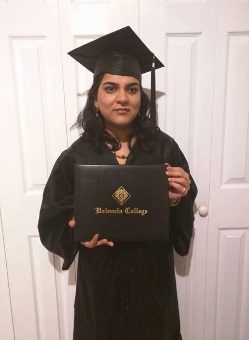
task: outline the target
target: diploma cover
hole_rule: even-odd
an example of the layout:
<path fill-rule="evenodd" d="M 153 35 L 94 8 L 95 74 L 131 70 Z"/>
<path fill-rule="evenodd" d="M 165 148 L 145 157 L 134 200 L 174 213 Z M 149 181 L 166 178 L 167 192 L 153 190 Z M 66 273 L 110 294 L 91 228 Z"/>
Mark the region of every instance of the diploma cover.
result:
<path fill-rule="evenodd" d="M 168 184 L 164 165 L 75 165 L 75 214 L 76 226 L 74 230 L 74 237 L 75 241 L 89 241 L 95 234 L 99 234 L 99 239 L 107 238 L 112 241 L 164 241 L 169 239 L 169 215 Z"/>

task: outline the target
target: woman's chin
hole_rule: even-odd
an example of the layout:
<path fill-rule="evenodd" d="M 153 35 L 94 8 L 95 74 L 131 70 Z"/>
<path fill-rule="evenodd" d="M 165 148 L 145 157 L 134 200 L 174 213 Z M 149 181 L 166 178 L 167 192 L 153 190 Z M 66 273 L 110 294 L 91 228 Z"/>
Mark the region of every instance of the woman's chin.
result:
<path fill-rule="evenodd" d="M 106 127 L 112 129 L 110 128 L 119 129 L 130 129 L 133 125 L 133 120 L 131 121 L 126 120 L 122 119 L 118 120 L 114 122 L 106 122 Z"/>

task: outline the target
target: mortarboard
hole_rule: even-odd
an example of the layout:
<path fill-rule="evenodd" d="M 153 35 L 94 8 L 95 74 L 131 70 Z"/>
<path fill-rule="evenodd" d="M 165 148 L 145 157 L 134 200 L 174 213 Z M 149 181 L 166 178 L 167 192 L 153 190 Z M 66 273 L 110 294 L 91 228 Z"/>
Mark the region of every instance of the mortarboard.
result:
<path fill-rule="evenodd" d="M 155 93 L 155 69 L 159 68 L 164 66 L 147 47 L 129 26 L 123 28 L 101 37 L 93 41 L 79 47 L 69 52 L 68 54 L 93 73 L 95 78 L 98 74 L 105 73 L 132 76 L 141 81 L 141 74 L 151 71 L 151 117 L 155 122 L 156 116 Z"/>

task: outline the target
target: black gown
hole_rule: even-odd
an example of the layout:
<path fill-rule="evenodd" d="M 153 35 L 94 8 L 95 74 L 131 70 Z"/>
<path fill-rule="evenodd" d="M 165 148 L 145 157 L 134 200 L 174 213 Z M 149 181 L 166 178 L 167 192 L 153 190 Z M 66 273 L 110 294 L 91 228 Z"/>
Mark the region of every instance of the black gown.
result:
<path fill-rule="evenodd" d="M 119 164 L 107 145 L 102 151 L 97 151 L 88 136 L 84 133 L 72 146 L 62 153 L 56 162 L 45 188 L 39 219 L 39 232 L 42 243 L 48 250 L 64 258 L 63 269 L 68 269 L 78 251 L 79 255 L 75 303 L 74 340 L 181 340 L 173 255 L 173 246 L 177 253 L 184 256 L 188 253 L 193 229 L 193 204 L 197 191 L 196 186 L 192 178 L 190 191 L 180 202 L 177 206 L 170 208 L 170 242 L 153 242 L 115 243 L 114 247 L 102 246 L 90 249 L 73 242 L 73 230 L 67 226 L 69 218 L 73 216 L 74 185 L 73 164 Z M 129 155 L 126 164 L 148 165 L 168 163 L 172 166 L 179 166 L 189 173 L 187 161 L 175 141 L 165 133 L 159 131 L 153 152 L 144 151 L 136 142 Z"/>

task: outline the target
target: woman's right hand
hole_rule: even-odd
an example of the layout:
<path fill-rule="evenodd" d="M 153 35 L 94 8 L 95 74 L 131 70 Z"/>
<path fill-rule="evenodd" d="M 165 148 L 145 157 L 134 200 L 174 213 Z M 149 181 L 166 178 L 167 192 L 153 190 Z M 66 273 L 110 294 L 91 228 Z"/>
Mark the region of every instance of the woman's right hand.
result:
<path fill-rule="evenodd" d="M 82 242 L 80 242 L 82 245 L 88 248 L 94 248 L 98 246 L 105 245 L 109 245 L 107 246 L 113 247 L 114 245 L 114 243 L 113 242 L 106 239 L 103 239 L 99 240 L 99 235 L 97 234 L 96 233 L 90 241 Z"/>
<path fill-rule="evenodd" d="M 106 239 L 103 239 L 99 240 L 99 235 L 97 234 L 96 233 L 90 241 L 82 242 L 80 242 L 82 245 L 88 248 L 94 248 L 98 246 L 105 245 L 107 245 L 113 248 L 114 244 L 113 242 Z M 73 218 L 69 220 L 68 225 L 70 228 L 74 228 L 76 226 L 76 222 L 74 218 Z"/>

